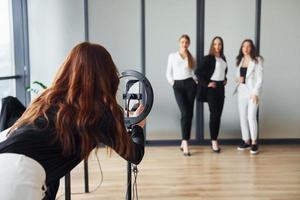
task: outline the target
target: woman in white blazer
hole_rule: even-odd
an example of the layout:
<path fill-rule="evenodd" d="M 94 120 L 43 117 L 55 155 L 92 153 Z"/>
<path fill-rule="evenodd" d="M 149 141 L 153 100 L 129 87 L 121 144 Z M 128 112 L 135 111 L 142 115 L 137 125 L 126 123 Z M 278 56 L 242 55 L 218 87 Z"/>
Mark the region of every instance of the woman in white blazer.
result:
<path fill-rule="evenodd" d="M 258 154 L 257 136 L 258 128 L 257 115 L 258 105 L 260 97 L 262 85 L 263 78 L 262 57 L 258 55 L 256 49 L 252 40 L 247 39 L 242 42 L 239 52 L 239 54 L 236 59 L 237 61 L 237 65 L 236 80 L 237 84 L 235 90 L 238 95 L 238 104 L 240 120 L 241 129 L 243 142 L 239 145 L 238 150 L 243 150 L 250 149 L 251 154 Z"/>

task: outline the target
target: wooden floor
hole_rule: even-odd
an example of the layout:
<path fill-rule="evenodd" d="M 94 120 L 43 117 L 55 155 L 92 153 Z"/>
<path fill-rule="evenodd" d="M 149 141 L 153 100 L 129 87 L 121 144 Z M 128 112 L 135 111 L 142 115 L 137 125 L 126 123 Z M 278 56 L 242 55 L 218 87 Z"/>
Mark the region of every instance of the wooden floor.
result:
<path fill-rule="evenodd" d="M 250 155 L 248 151 L 242 152 L 236 150 L 236 146 L 222 146 L 222 154 L 213 154 L 208 146 L 197 146 L 191 147 L 192 157 L 184 157 L 178 147 L 147 147 L 144 159 L 139 166 L 138 183 L 138 189 L 139 199 L 144 200 L 151 200 L 155 199 L 162 200 L 300 200 L 300 146 L 292 145 L 281 145 L 273 146 L 268 145 L 260 147 L 261 153 L 255 156 Z M 111 157 L 106 156 L 104 148 L 99 150 L 98 155 L 103 169 L 104 179 L 102 185 L 97 191 L 87 194 L 76 194 L 72 195 L 72 199 L 76 200 L 80 199 L 89 200 L 120 200 L 125 199 L 126 187 L 126 162 L 113 153 Z M 72 171 L 72 192 L 84 192 L 83 169 L 82 163 Z M 90 174 L 90 189 L 94 189 L 100 180 L 100 172 L 94 154 L 90 158 L 89 164 Z M 64 182 L 62 181 L 59 191 L 60 199 L 64 199 Z"/>

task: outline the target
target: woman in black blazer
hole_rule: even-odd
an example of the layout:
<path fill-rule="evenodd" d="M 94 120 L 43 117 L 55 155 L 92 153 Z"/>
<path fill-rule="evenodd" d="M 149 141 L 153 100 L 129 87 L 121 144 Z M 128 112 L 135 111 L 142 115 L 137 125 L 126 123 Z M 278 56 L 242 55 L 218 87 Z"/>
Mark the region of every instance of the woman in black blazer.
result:
<path fill-rule="evenodd" d="M 222 112 L 224 103 L 225 93 L 225 86 L 227 82 L 226 74 L 228 69 L 225 57 L 223 51 L 224 46 L 222 37 L 217 36 L 212 39 L 209 54 L 205 56 L 197 69 L 195 73 L 198 79 L 198 85 L 197 100 L 203 102 L 207 102 L 209 107 L 210 113 L 209 128 L 210 126 L 210 133 L 212 144 L 212 151 L 219 154 L 220 150 L 217 139 L 218 137 L 221 119 Z"/>

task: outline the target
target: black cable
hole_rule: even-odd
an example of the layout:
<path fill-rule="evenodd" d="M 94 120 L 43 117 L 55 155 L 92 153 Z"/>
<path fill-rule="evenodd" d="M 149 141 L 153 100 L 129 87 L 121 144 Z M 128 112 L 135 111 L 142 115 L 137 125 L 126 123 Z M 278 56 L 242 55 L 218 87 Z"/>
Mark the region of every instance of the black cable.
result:
<path fill-rule="evenodd" d="M 94 189 L 89 192 L 89 193 L 93 193 L 97 191 L 99 189 L 103 182 L 103 173 L 100 161 L 97 155 L 96 151 L 95 150 L 95 154 L 98 165 L 100 172 L 101 175 L 100 182 Z M 84 192 L 74 192 L 76 193 L 71 193 L 71 195 L 76 195 L 87 194 Z M 60 195 L 55 199 L 58 200 L 63 196 L 66 194 L 64 193 Z"/>
<path fill-rule="evenodd" d="M 132 165 L 132 169 L 131 169 L 133 173 L 134 177 L 133 184 L 132 182 L 133 188 L 133 196 L 132 200 L 135 200 L 135 196 L 136 196 L 136 200 L 138 200 L 138 196 L 137 183 L 138 169 L 136 165 Z M 131 182 L 127 182 L 127 186 L 125 198 L 127 199 L 128 195 L 128 189 L 130 185 L 129 183 Z"/>
<path fill-rule="evenodd" d="M 137 200 L 138 200 L 138 194 L 137 181 L 138 169 L 136 165 L 134 165 L 133 168 L 134 179 L 133 186 L 133 200 L 135 199 L 135 195 Z"/>

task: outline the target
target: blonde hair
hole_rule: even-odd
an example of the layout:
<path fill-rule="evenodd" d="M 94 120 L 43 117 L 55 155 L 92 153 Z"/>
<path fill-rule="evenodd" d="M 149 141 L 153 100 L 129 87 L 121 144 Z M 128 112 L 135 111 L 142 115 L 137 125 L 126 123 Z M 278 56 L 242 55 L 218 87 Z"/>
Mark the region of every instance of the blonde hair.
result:
<path fill-rule="evenodd" d="M 188 65 L 189 68 L 192 69 L 194 68 L 194 61 L 192 55 L 188 49 L 187 51 Z M 186 34 L 184 34 L 180 36 L 179 41 L 184 38 L 185 39 L 187 39 L 190 45 L 190 37 Z"/>

